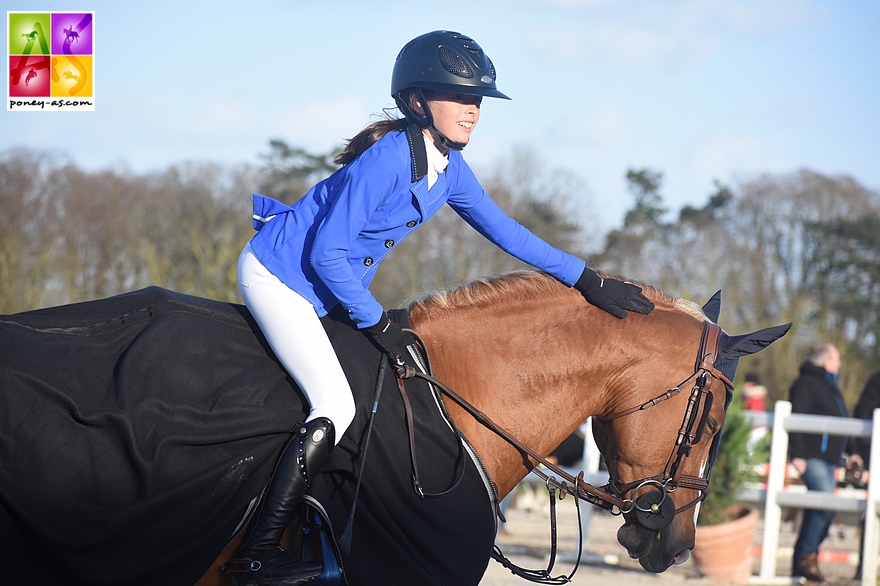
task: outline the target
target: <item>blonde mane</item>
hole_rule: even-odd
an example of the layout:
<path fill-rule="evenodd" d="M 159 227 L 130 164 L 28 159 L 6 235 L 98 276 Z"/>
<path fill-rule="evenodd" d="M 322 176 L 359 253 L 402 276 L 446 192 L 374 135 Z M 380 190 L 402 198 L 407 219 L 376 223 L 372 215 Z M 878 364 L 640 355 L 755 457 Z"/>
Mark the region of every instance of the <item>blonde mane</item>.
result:
<path fill-rule="evenodd" d="M 499 276 L 475 279 L 444 291 L 428 291 L 409 303 L 409 312 L 421 318 L 430 319 L 452 310 L 468 308 L 483 308 L 516 301 L 526 298 L 537 297 L 547 300 L 553 296 L 570 295 L 572 289 L 547 274 L 533 271 L 516 271 Z M 620 277 L 600 272 L 603 277 L 627 280 L 642 288 L 642 293 L 657 306 L 664 306 L 691 316 L 700 321 L 707 319 L 698 305 L 688 300 L 673 297 L 651 286 Z"/>

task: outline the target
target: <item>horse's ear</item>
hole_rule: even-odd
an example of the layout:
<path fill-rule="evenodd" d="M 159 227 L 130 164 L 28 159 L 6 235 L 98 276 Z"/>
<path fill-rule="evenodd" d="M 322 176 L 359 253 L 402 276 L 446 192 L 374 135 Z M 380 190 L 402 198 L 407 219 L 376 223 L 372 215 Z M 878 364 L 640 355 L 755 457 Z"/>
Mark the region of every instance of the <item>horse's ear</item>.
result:
<path fill-rule="evenodd" d="M 786 334 L 791 329 L 792 323 L 763 329 L 759 331 L 748 334 L 736 336 L 729 336 L 726 334 L 722 335 L 721 345 L 719 353 L 721 358 L 730 359 L 737 358 L 743 356 L 753 354 L 763 349 Z"/>
<path fill-rule="evenodd" d="M 721 290 L 718 290 L 702 308 L 703 313 L 713 322 L 717 324 L 720 313 L 721 303 Z"/>

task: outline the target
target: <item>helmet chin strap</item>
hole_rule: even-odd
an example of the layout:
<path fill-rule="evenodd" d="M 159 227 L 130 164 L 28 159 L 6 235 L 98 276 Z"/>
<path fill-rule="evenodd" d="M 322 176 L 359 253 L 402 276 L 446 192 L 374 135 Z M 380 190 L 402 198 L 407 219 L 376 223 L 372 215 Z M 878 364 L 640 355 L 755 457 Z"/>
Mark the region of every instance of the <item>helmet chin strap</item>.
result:
<path fill-rule="evenodd" d="M 395 96 L 395 100 L 398 108 L 408 120 L 423 129 L 432 128 L 438 135 L 441 145 L 448 149 L 460 151 L 468 144 L 454 141 L 453 141 L 440 132 L 434 125 L 434 119 L 421 88 L 414 88 L 413 92 L 416 96 L 419 102 L 423 107 L 424 114 L 420 115 L 411 107 L 408 100 L 404 100 L 400 95 Z"/>
<path fill-rule="evenodd" d="M 453 141 L 444 135 L 438 130 L 433 126 L 435 133 L 436 131 L 442 145 L 448 149 L 460 151 L 463 150 L 467 143 L 462 143 Z"/>

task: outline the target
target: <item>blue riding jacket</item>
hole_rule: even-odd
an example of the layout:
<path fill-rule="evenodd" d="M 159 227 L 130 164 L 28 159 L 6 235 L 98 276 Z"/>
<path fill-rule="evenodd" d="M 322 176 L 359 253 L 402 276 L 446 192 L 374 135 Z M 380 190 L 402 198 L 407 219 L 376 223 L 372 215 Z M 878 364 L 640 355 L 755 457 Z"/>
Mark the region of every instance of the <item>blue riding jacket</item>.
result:
<path fill-rule="evenodd" d="M 379 321 L 384 309 L 368 290 L 379 263 L 411 233 L 447 203 L 472 227 L 508 253 L 572 286 L 586 267 L 584 261 L 549 245 L 503 212 L 486 193 L 458 151 L 449 151 L 449 164 L 429 191 L 426 176 L 413 183 L 411 148 L 404 132 L 389 132 L 354 160 L 314 186 L 304 197 L 291 206 L 254 193 L 254 228 L 258 231 L 251 241 L 252 248 L 262 263 L 285 284 L 313 304 L 318 315 L 323 316 L 340 302 L 359 328 L 369 327 Z"/>

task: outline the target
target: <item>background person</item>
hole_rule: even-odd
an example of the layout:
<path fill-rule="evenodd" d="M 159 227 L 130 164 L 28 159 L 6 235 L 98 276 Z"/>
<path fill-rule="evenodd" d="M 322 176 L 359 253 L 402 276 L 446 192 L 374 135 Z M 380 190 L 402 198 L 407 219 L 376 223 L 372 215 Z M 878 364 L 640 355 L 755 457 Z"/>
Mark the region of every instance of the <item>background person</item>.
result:
<path fill-rule="evenodd" d="M 830 343 L 819 343 L 812 347 L 805 362 L 801 366 L 799 375 L 790 388 L 791 413 L 797 413 L 839 417 L 848 417 L 845 404 L 838 387 L 838 380 L 841 361 L 838 349 Z M 791 433 L 789 440 L 789 456 L 792 464 L 810 491 L 833 492 L 836 485 L 835 470 L 845 450 L 847 441 L 845 437 L 826 434 L 805 434 Z M 792 576 L 802 576 L 812 581 L 825 581 L 818 567 L 818 553 L 821 544 L 827 536 L 835 511 L 804 509 L 802 522 L 793 553 Z"/>
<path fill-rule="evenodd" d="M 872 420 L 874 410 L 880 407 L 880 371 L 877 371 L 869 378 L 864 387 L 853 413 L 853 418 Z M 853 438 L 853 455 L 858 455 L 861 459 L 863 468 L 868 469 L 870 460 L 871 450 L 871 438 Z"/>
<path fill-rule="evenodd" d="M 857 487 L 864 488 L 870 479 L 869 473 L 871 449 L 871 438 L 853 438 L 853 446 L 851 458 L 847 465 L 847 480 Z M 853 413 L 853 418 L 872 420 L 874 410 L 880 407 L 880 371 L 877 371 L 869 378 L 864 387 Z M 864 533 L 863 530 L 860 537 L 859 554 L 859 560 L 854 579 L 861 579 L 862 567 L 862 558 L 861 554 L 864 548 Z M 864 517 L 862 517 L 862 527 L 864 527 Z"/>

